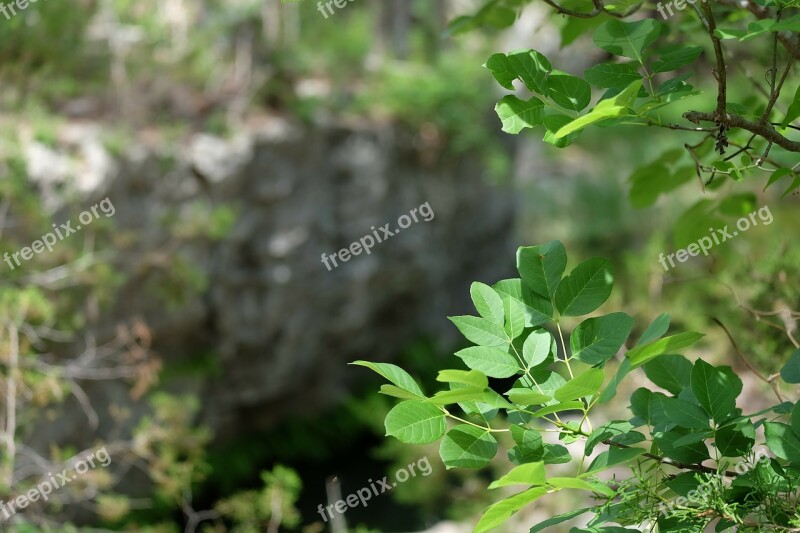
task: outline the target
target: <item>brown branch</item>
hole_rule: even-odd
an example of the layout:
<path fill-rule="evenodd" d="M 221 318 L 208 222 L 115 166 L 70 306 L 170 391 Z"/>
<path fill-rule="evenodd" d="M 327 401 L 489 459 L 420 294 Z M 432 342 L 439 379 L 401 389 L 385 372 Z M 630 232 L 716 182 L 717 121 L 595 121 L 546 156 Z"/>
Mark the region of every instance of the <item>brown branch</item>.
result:
<path fill-rule="evenodd" d="M 756 134 L 762 137 L 768 141 L 781 147 L 790 152 L 800 152 L 800 142 L 790 140 L 778 133 L 771 124 L 760 125 L 755 122 L 749 121 L 740 116 L 733 114 L 728 114 L 719 120 L 716 112 L 712 113 L 693 111 L 688 112 L 682 116 L 693 123 L 708 122 L 721 123 L 731 128 L 739 128 Z"/>

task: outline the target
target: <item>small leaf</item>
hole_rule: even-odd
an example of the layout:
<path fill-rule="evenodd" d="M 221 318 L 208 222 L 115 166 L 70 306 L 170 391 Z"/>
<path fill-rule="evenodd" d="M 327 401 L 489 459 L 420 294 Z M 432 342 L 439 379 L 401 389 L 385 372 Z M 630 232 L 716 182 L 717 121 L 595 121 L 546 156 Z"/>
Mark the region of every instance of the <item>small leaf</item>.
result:
<path fill-rule="evenodd" d="M 534 96 L 529 101 L 524 101 L 513 95 L 507 95 L 501 99 L 495 107 L 495 110 L 502 123 L 502 131 L 512 134 L 517 134 L 525 128 L 532 128 L 543 123 L 544 117 L 544 103 L 538 98 Z"/>
<path fill-rule="evenodd" d="M 612 19 L 597 28 L 594 34 L 594 41 L 597 46 L 615 55 L 628 57 L 634 59 L 643 65 L 644 50 L 658 39 L 664 26 L 660 23 L 651 19 L 645 19 L 633 22 L 628 22 Z"/>
<path fill-rule="evenodd" d="M 598 392 L 603 383 L 604 377 L 603 370 L 598 368 L 590 368 L 567 383 L 555 392 L 554 398 L 562 402 L 566 402 L 593 395 Z"/>
<path fill-rule="evenodd" d="M 637 344 L 640 345 L 648 344 L 662 337 L 667 332 L 670 322 L 670 316 L 666 313 L 662 313 L 651 323 L 643 333 Z"/>
<path fill-rule="evenodd" d="M 456 316 L 452 317 L 448 317 L 468 340 L 480 346 L 505 346 L 511 341 L 501 326 L 482 318 L 471 316 Z"/>
<path fill-rule="evenodd" d="M 604 441 L 608 440 L 615 436 L 627 433 L 631 431 L 633 427 L 628 421 L 611 421 L 595 429 L 586 440 L 585 447 L 585 454 L 586 456 L 590 455 L 596 446 Z"/>
<path fill-rule="evenodd" d="M 694 62 L 699 57 L 703 50 L 699 45 L 695 47 L 683 47 L 673 52 L 662 55 L 659 60 L 652 63 L 652 70 L 656 73 L 672 71 Z"/>
<path fill-rule="evenodd" d="M 638 72 L 638 66 L 634 63 L 611 63 L 601 63 L 585 71 L 584 75 L 587 82 L 599 88 L 606 88 L 623 89 L 635 81 L 643 79 Z"/>
<path fill-rule="evenodd" d="M 420 397 L 394 385 L 389 384 L 385 384 L 380 387 L 379 393 L 392 397 L 403 399 L 420 399 Z"/>
<path fill-rule="evenodd" d="M 470 293 L 474 304 L 479 314 L 484 318 L 496 324 L 503 325 L 504 319 L 504 311 L 502 299 L 496 291 L 487 285 L 479 282 L 474 282 L 470 288 Z"/>
<path fill-rule="evenodd" d="M 525 327 L 532 327 L 538 326 L 552 319 L 553 309 L 549 299 L 535 293 L 530 289 L 524 285 L 521 279 L 517 278 L 498 281 L 493 287 L 500 295 L 504 302 L 505 307 L 509 306 L 509 301 L 514 301 L 519 302 L 522 306 L 525 317 Z"/>
<path fill-rule="evenodd" d="M 596 365 L 604 362 L 611 358 L 618 352 L 629 336 L 634 322 L 632 318 L 625 313 L 620 312 L 594 318 L 589 318 L 577 326 L 570 336 L 570 346 L 572 353 L 572 357 L 590 365 Z"/>
<path fill-rule="evenodd" d="M 490 484 L 488 488 L 493 489 L 516 484 L 522 484 L 536 486 L 543 486 L 546 482 L 546 474 L 543 462 L 534 462 L 520 465 L 514 468 L 504 476 Z"/>
<path fill-rule="evenodd" d="M 525 326 L 525 318 L 523 306 L 519 302 L 512 300 L 508 300 L 508 307 L 507 320 L 505 326 L 505 330 L 510 340 L 516 339 L 522 334 Z"/>
<path fill-rule="evenodd" d="M 489 69 L 496 80 L 502 87 L 510 90 L 514 90 L 513 80 L 517 79 L 517 75 L 512 66 L 506 54 L 500 53 L 491 55 L 484 65 L 485 68 Z"/>
<path fill-rule="evenodd" d="M 495 378 L 504 378 L 512 376 L 521 371 L 518 361 L 510 354 L 498 348 L 494 347 L 477 346 L 463 349 L 454 354 L 462 359 L 469 368 L 481 372 L 487 376 Z"/>
<path fill-rule="evenodd" d="M 552 335 L 547 331 L 543 329 L 537 329 L 530 333 L 523 344 L 522 356 L 526 363 L 528 369 L 535 367 L 548 360 L 551 353 L 552 342 L 553 340 Z"/>
<path fill-rule="evenodd" d="M 402 442 L 416 444 L 423 444 L 436 441 L 445 434 L 446 428 L 445 415 L 440 409 L 432 405 L 417 401 L 400 401 L 387 415 L 385 420 L 386 436 L 394 436 Z"/>
<path fill-rule="evenodd" d="M 599 258 L 593 258 L 580 264 L 573 269 L 571 273 L 562 280 L 557 289 L 554 299 L 556 307 L 563 316 L 578 316 L 588 314 L 595 310 L 607 300 L 610 295 L 613 285 L 613 278 L 609 262 L 605 259 Z"/>
<path fill-rule="evenodd" d="M 764 431 L 767 445 L 772 452 L 779 458 L 795 463 L 800 463 L 800 438 L 793 432 L 791 427 L 785 424 L 774 422 L 764 422 Z"/>
<path fill-rule="evenodd" d="M 406 371 L 396 365 L 385 363 L 374 363 L 360 360 L 350 363 L 350 364 L 369 368 L 391 382 L 398 387 L 414 395 L 423 398 L 424 394 L 417 383 L 414 380 Z"/>
<path fill-rule="evenodd" d="M 538 405 L 542 405 L 553 400 L 552 396 L 531 390 L 519 388 L 514 388 L 506 393 L 511 401 L 516 404 L 525 406 Z"/>
<path fill-rule="evenodd" d="M 442 440 L 440 447 L 440 455 L 447 469 L 455 467 L 466 468 L 482 468 L 488 465 L 497 452 L 498 445 L 491 433 L 476 427 L 464 424 L 459 424 L 450 429 Z"/>
<path fill-rule="evenodd" d="M 795 93 L 794 97 L 790 105 L 786 116 L 782 122 L 781 125 L 782 128 L 786 128 L 800 116 L 800 85 Z"/>
<path fill-rule="evenodd" d="M 716 368 L 701 360 L 697 360 L 693 368 L 691 376 L 691 389 L 700 404 L 713 419 L 719 423 L 723 422 L 736 410 L 736 399 L 742 390 L 742 381 L 727 367 Z"/>
<path fill-rule="evenodd" d="M 579 78 L 563 72 L 557 71 L 551 73 L 548 79 L 549 88 L 548 95 L 553 101 L 562 107 L 572 111 L 579 112 L 588 106 L 591 99 L 591 88 L 587 82 Z"/>
<path fill-rule="evenodd" d="M 550 414 L 570 410 L 578 410 L 583 408 L 583 403 L 579 401 L 567 401 L 565 402 L 556 404 L 545 407 L 534 412 L 532 416 L 536 418 L 542 417 Z"/>
<path fill-rule="evenodd" d="M 694 332 L 685 332 L 658 340 L 648 344 L 637 346 L 626 353 L 626 357 L 631 360 L 632 368 L 636 368 L 663 354 L 679 350 L 694 343 L 705 335 Z"/>
<path fill-rule="evenodd" d="M 646 452 L 646 450 L 638 448 L 619 448 L 613 447 L 608 450 L 601 453 L 593 460 L 586 473 L 586 474 L 598 472 L 612 467 L 618 464 L 626 463 Z"/>
<path fill-rule="evenodd" d="M 693 366 L 691 362 L 681 355 L 673 354 L 666 354 L 650 361 L 644 365 L 644 371 L 648 378 L 654 383 L 675 395 L 680 394 L 683 389 L 690 386 L 691 373 Z"/>
<path fill-rule="evenodd" d="M 437 392 L 433 397 L 424 400 L 425 403 L 430 403 L 436 405 L 447 405 L 461 402 L 474 401 L 482 401 L 484 398 L 484 389 L 475 387 L 466 387 Z"/>
<path fill-rule="evenodd" d="M 549 489 L 545 487 L 534 487 L 524 492 L 516 494 L 506 499 L 500 501 L 488 507 L 474 528 L 473 533 L 484 533 L 497 527 L 504 522 L 521 509 L 549 492 Z"/>
<path fill-rule="evenodd" d="M 780 371 L 780 375 L 785 382 L 792 384 L 796 384 L 800 383 L 800 349 L 793 352 L 788 361 Z"/>
<path fill-rule="evenodd" d="M 517 250 L 516 261 L 518 271 L 523 282 L 530 290 L 548 299 L 552 298 L 560 281 L 567 264 L 567 258 L 565 249 L 562 243 L 558 241 L 552 241 L 542 245 L 529 247 L 521 247 Z"/>
<path fill-rule="evenodd" d="M 530 529 L 529 533 L 538 533 L 552 526 L 557 525 L 592 510 L 591 506 L 586 508 L 582 508 L 555 516 L 537 524 Z"/>
<path fill-rule="evenodd" d="M 529 90 L 535 93 L 543 96 L 547 94 L 549 74 L 552 70 L 551 64 L 544 55 L 534 50 L 509 53 L 507 57 L 511 67 Z"/>
<path fill-rule="evenodd" d="M 462 384 L 483 389 L 488 387 L 488 380 L 485 375 L 478 371 L 472 370 L 468 371 L 451 369 L 440 370 L 436 379 L 436 380 L 445 383 L 462 383 Z"/>

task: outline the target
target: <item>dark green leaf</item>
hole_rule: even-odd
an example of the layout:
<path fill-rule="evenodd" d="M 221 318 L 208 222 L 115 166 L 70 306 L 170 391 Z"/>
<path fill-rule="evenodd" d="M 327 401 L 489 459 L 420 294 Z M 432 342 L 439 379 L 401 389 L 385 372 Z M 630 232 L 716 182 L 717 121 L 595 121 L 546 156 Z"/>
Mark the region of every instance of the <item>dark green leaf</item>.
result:
<path fill-rule="evenodd" d="M 610 264 L 606 259 L 594 258 L 580 264 L 572 270 L 570 274 L 564 278 L 558 286 L 554 298 L 555 306 L 563 316 L 578 316 L 588 314 L 595 310 L 607 300 L 613 287 L 613 277 Z"/>
<path fill-rule="evenodd" d="M 570 336 L 570 348 L 572 352 L 572 357 L 591 365 L 596 365 L 604 362 L 613 357 L 620 349 L 628 337 L 633 326 L 633 319 L 625 313 L 620 312 L 594 318 L 589 318 L 577 326 Z"/>

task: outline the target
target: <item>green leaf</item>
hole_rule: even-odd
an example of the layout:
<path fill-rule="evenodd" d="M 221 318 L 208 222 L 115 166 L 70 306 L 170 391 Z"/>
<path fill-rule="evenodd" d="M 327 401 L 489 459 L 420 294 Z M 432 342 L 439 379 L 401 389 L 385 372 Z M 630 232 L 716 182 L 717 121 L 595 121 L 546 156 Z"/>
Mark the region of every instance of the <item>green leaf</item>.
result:
<path fill-rule="evenodd" d="M 785 424 L 774 422 L 764 422 L 764 431 L 767 445 L 772 452 L 779 458 L 795 463 L 800 463 L 800 438 L 793 432 L 791 427 Z"/>
<path fill-rule="evenodd" d="M 516 74 L 530 91 L 543 96 L 547 94 L 549 73 L 552 71 L 552 66 L 545 56 L 533 49 L 528 51 L 513 52 L 508 54 L 509 64 Z"/>
<path fill-rule="evenodd" d="M 579 78 L 563 72 L 555 71 L 549 75 L 548 82 L 549 86 L 548 95 L 553 101 L 562 107 L 572 111 L 579 112 L 588 106 L 591 99 L 591 88 L 587 82 Z"/>
<path fill-rule="evenodd" d="M 552 241 L 542 245 L 529 247 L 521 247 L 517 249 L 516 260 L 517 268 L 524 284 L 535 293 L 548 299 L 552 298 L 560 282 L 567 263 L 566 251 L 561 241 Z"/>
<path fill-rule="evenodd" d="M 659 402 L 658 410 L 667 418 L 659 422 L 674 423 L 680 427 L 692 429 L 705 429 L 709 428 L 709 415 L 699 406 L 684 400 L 677 398 L 672 398 L 659 396 L 653 398 L 653 402 Z"/>
<path fill-rule="evenodd" d="M 780 371 L 780 375 L 785 382 L 792 384 L 796 384 L 800 383 L 800 349 L 793 352 L 788 361 Z"/>
<path fill-rule="evenodd" d="M 626 421 L 618 421 L 609 422 L 595 429 L 586 440 L 585 447 L 585 451 L 584 455 L 589 456 L 596 446 L 604 441 L 608 440 L 615 436 L 627 433 L 633 429 L 633 425 Z"/>
<path fill-rule="evenodd" d="M 484 318 L 496 324 L 503 325 L 504 321 L 504 309 L 502 300 L 499 294 L 488 285 L 478 282 L 473 282 L 470 288 L 471 297 L 477 311 Z"/>
<path fill-rule="evenodd" d="M 703 50 L 699 45 L 695 47 L 683 47 L 675 51 L 662 55 L 659 60 L 652 62 L 652 69 L 654 73 L 666 72 L 675 70 L 694 62 L 699 57 Z"/>
<path fill-rule="evenodd" d="M 788 109 L 787 114 L 781 124 L 781 128 L 785 128 L 797 119 L 800 115 L 800 86 L 799 86 L 795 93 L 793 100 Z"/>
<path fill-rule="evenodd" d="M 586 473 L 586 474 L 598 472 L 612 467 L 618 464 L 626 463 L 646 452 L 646 450 L 638 448 L 619 448 L 613 447 L 608 450 L 601 453 L 593 460 Z"/>
<path fill-rule="evenodd" d="M 743 457 L 751 450 L 754 444 L 754 439 L 746 435 L 740 430 L 732 425 L 717 429 L 715 439 L 715 445 L 722 457 Z"/>
<path fill-rule="evenodd" d="M 555 135 L 561 128 L 570 123 L 573 119 L 566 115 L 547 111 L 544 120 L 544 125 L 547 130 L 542 140 L 559 148 L 563 148 L 570 145 L 576 138 L 580 136 L 580 130 L 564 137 L 556 139 Z"/>
<path fill-rule="evenodd" d="M 624 89 L 632 83 L 643 78 L 638 72 L 638 66 L 634 63 L 611 63 L 601 63 L 585 71 L 584 75 L 587 82 L 597 87 L 602 88 Z"/>
<path fill-rule="evenodd" d="M 616 394 L 617 388 L 619 384 L 628 374 L 631 370 L 631 363 L 629 359 L 625 358 L 620 365 L 615 375 L 608 384 L 601 395 L 598 403 L 605 403 L 613 399 Z"/>
<path fill-rule="evenodd" d="M 792 410 L 791 419 L 791 427 L 796 436 L 800 438 L 800 402 L 797 402 L 794 406 Z"/>
<path fill-rule="evenodd" d="M 466 468 L 482 468 L 488 465 L 496 454 L 498 445 L 491 433 L 471 425 L 459 424 L 449 430 L 440 444 L 440 455 L 447 469 L 455 467 Z"/>
<path fill-rule="evenodd" d="M 468 371 L 452 369 L 440 370 L 436 379 L 437 381 L 445 383 L 460 383 L 469 386 L 476 387 L 482 389 L 488 387 L 488 380 L 485 375 L 478 371 L 472 370 Z"/>
<path fill-rule="evenodd" d="M 603 383 L 604 377 L 603 370 L 598 368 L 590 368 L 583 373 L 570 380 L 563 386 L 556 391 L 554 397 L 561 402 L 566 402 L 593 395 L 598 392 Z"/>
<path fill-rule="evenodd" d="M 513 95 L 507 95 L 501 99 L 495 107 L 495 110 L 502 123 L 502 131 L 512 134 L 517 134 L 525 128 L 532 128 L 543 123 L 544 117 L 544 103 L 538 98 L 534 96 L 526 102 Z"/>
<path fill-rule="evenodd" d="M 552 319 L 553 309 L 549 299 L 535 293 L 522 283 L 520 278 L 499 281 L 493 287 L 501 296 L 504 301 L 504 306 L 509 306 L 509 301 L 514 301 L 519 302 L 522 306 L 525 317 L 525 327 L 532 327 L 538 326 Z"/>
<path fill-rule="evenodd" d="M 514 388 L 506 393 L 510 400 L 517 405 L 529 406 L 534 405 L 542 405 L 549 402 L 553 399 L 551 396 L 533 390 L 518 388 Z"/>
<path fill-rule="evenodd" d="M 510 428 L 513 439 L 517 445 L 513 451 L 520 463 L 534 462 L 542 460 L 545 450 L 541 434 L 535 430 L 524 428 L 513 423 Z M 509 450 L 509 455 L 512 456 L 512 450 Z"/>
<path fill-rule="evenodd" d="M 570 410 L 578 410 L 583 408 L 583 403 L 579 401 L 567 401 L 565 402 L 556 404 L 545 407 L 534 412 L 532 416 L 535 418 L 538 418 L 550 414 Z"/>
<path fill-rule="evenodd" d="M 599 102 L 592 111 L 587 114 L 582 116 L 563 126 L 554 134 L 553 139 L 558 140 L 580 131 L 587 126 L 594 124 L 607 119 L 625 116 L 629 114 L 629 109 L 633 104 L 637 97 L 639 90 L 642 86 L 642 80 L 637 80 L 616 96 Z"/>
<path fill-rule="evenodd" d="M 677 446 L 674 442 L 688 434 L 687 430 L 674 430 L 667 432 L 653 432 L 653 439 L 656 444 L 662 451 L 664 456 L 679 462 L 697 464 L 710 458 L 706 445 L 702 442 L 698 442 L 693 444 Z"/>
<path fill-rule="evenodd" d="M 630 316 L 622 312 L 618 312 L 599 317 L 587 319 L 577 326 L 570 336 L 570 348 L 572 352 L 572 357 L 587 364 L 596 365 L 604 362 L 611 358 L 618 352 L 629 336 L 634 322 Z"/>
<path fill-rule="evenodd" d="M 501 326 L 482 318 L 471 316 L 457 316 L 453 317 L 448 317 L 468 340 L 480 346 L 506 346 L 511 341 Z"/>
<path fill-rule="evenodd" d="M 612 19 L 597 28 L 594 34 L 594 41 L 597 46 L 615 55 L 628 57 L 634 59 L 643 65 L 644 50 L 658 39 L 662 31 L 663 25 L 651 19 L 645 19 L 632 22 L 628 22 Z"/>
<path fill-rule="evenodd" d="M 513 80 L 517 79 L 517 75 L 506 54 L 500 53 L 496 53 L 491 56 L 483 66 L 491 71 L 492 75 L 501 86 L 510 90 L 514 90 Z"/>
<path fill-rule="evenodd" d="M 385 384 L 380 387 L 379 393 L 392 397 L 403 399 L 420 399 L 420 397 L 394 385 L 389 384 Z"/>
<path fill-rule="evenodd" d="M 561 314 L 565 316 L 578 316 L 590 313 L 604 303 L 610 295 L 613 285 L 613 279 L 610 264 L 606 259 L 594 258 L 580 264 L 567 276 L 559 284 L 554 297 L 554 303 Z"/>
<path fill-rule="evenodd" d="M 474 528 L 473 533 L 484 533 L 497 527 L 507 520 L 514 514 L 521 509 L 549 492 L 549 489 L 545 487 L 534 487 L 524 492 L 516 494 L 508 498 L 494 504 L 488 507 Z"/>
<path fill-rule="evenodd" d="M 474 401 L 481 401 L 485 398 L 484 388 L 472 387 L 466 387 L 449 390 L 441 391 L 437 393 L 432 397 L 423 401 L 429 403 L 436 405 L 447 405 L 461 402 Z"/>
<path fill-rule="evenodd" d="M 727 371 L 712 366 L 702 360 L 697 360 L 694 365 L 691 376 L 691 389 L 700 404 L 713 419 L 719 423 L 723 422 L 736 410 L 736 399 L 742 390 L 742 381 L 726 366 Z"/>
<path fill-rule="evenodd" d="M 394 436 L 402 442 L 416 444 L 423 444 L 436 441 L 446 433 L 446 422 L 444 413 L 435 406 L 418 401 L 402 401 L 394 407 L 387 415 L 385 421 L 386 436 Z"/>
<path fill-rule="evenodd" d="M 375 363 L 359 360 L 351 363 L 350 364 L 369 368 L 383 377 L 401 389 L 421 398 L 425 396 L 419 386 L 409 374 L 404 370 L 396 365 L 385 363 Z"/>
<path fill-rule="evenodd" d="M 530 333 L 523 344 L 522 356 L 527 365 L 528 369 L 535 367 L 548 360 L 551 353 L 551 349 L 553 340 L 552 335 L 547 331 L 543 329 L 537 329 Z"/>
<path fill-rule="evenodd" d="M 547 480 L 548 485 L 552 486 L 559 489 L 574 489 L 600 493 L 606 496 L 612 496 L 616 493 L 604 485 L 597 483 L 591 483 L 579 478 L 563 477 L 554 477 Z"/>
<path fill-rule="evenodd" d="M 636 368 L 661 355 L 690 346 L 705 335 L 694 332 L 685 332 L 658 340 L 651 343 L 635 347 L 626 353 L 626 357 L 630 359 L 632 364 L 632 368 Z"/>
<path fill-rule="evenodd" d="M 543 486 L 546 482 L 546 474 L 543 462 L 533 462 L 520 465 L 514 468 L 504 476 L 490 484 L 488 488 L 493 489 L 511 485 L 522 484 L 536 486 Z"/>
<path fill-rule="evenodd" d="M 667 332 L 670 322 L 670 316 L 666 313 L 662 313 L 652 322 L 644 332 L 636 345 L 642 345 L 650 343 L 662 337 Z"/>
<path fill-rule="evenodd" d="M 514 375 L 521 370 L 518 362 L 515 357 L 501 349 L 495 347 L 477 346 L 463 349 L 455 353 L 470 369 L 479 371 L 489 377 L 498 378 L 506 378 Z"/>
<path fill-rule="evenodd" d="M 509 338 L 513 340 L 520 336 L 523 333 L 525 325 L 525 316 L 523 306 L 519 302 L 512 300 L 508 300 L 508 307 L 507 320 L 505 326 L 505 330 Z"/>
<path fill-rule="evenodd" d="M 581 515 L 593 509 L 590 507 L 582 508 L 555 516 L 537 524 L 530 529 L 529 533 L 538 533 L 550 527 L 564 522 Z"/>
<path fill-rule="evenodd" d="M 678 395 L 685 388 L 690 386 L 690 379 L 693 366 L 691 362 L 681 355 L 673 354 L 665 354 L 647 363 L 643 367 L 646 375 L 652 382 L 673 394 Z"/>

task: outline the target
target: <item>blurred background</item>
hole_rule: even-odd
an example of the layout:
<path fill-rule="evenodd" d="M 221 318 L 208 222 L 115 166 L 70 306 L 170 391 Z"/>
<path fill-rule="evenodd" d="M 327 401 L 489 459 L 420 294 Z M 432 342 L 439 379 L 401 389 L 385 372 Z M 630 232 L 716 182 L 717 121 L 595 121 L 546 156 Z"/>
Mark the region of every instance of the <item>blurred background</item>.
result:
<path fill-rule="evenodd" d="M 330 10 L 310 0 L 284 4 L 276 0 L 48 0 L 0 18 L 0 252 L 12 258 L 0 264 L 0 500 L 8 501 L 87 453 L 105 446 L 112 464 L 89 472 L 0 524 L 2 531 L 268 531 L 469 531 L 482 510 L 497 498 L 485 487 L 510 465 L 502 452 L 487 472 L 446 472 L 435 445 L 410 447 L 384 437 L 383 419 L 394 401 L 377 393 L 380 378 L 347 363 L 357 359 L 399 363 L 431 390 L 438 369 L 453 366 L 453 351 L 465 345 L 446 316 L 472 313 L 468 285 L 515 276 L 514 249 L 560 238 L 570 253 L 570 265 L 598 254 L 613 260 L 618 287 L 605 309 L 623 309 L 637 319 L 636 336 L 661 312 L 671 313 L 674 327 L 709 334 L 695 354 L 745 370 L 714 318 L 726 324 L 745 353 L 766 372 L 775 372 L 788 355 L 796 325 L 788 309 L 800 303 L 797 198 L 763 194 L 761 181 L 724 185 L 768 204 L 775 220 L 713 249 L 712 255 L 664 272 L 657 255 L 676 251 L 675 223 L 705 193 L 695 180 L 644 210 L 631 206 L 631 172 L 687 141 L 682 132 L 592 130 L 564 151 L 541 142 L 537 134 L 506 136 L 492 108 L 502 92 L 482 65 L 492 52 L 535 47 L 561 68 L 577 74 L 604 58 L 585 34 L 564 50 L 576 28 L 534 2 L 512 26 L 501 16 L 495 26 L 460 35 L 448 30 L 448 22 L 480 7 L 471 0 L 355 0 Z M 344 515 L 345 523 L 324 521 L 318 511 L 338 489 L 344 496 L 426 456 L 432 468 Z M 323 260 L 416 209 L 423 215 L 390 238 L 334 266 Z M 515 531 L 574 506 L 563 501 L 540 501 L 510 522 Z M 82 228 L 20 263 L 12 255 L 69 221 Z M 761 384 L 744 379 L 753 405 L 766 402 Z M 695 86 L 710 79 L 710 65 L 696 63 Z M 624 413 L 627 395 L 621 393 L 609 413 Z M 79 218 L 103 201 L 114 208 Z"/>

